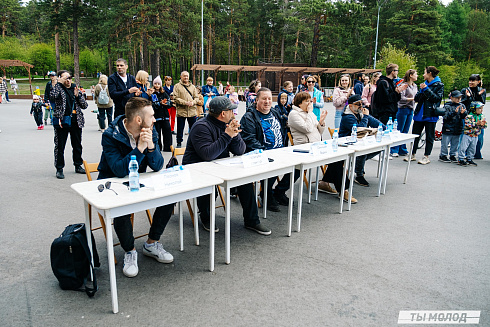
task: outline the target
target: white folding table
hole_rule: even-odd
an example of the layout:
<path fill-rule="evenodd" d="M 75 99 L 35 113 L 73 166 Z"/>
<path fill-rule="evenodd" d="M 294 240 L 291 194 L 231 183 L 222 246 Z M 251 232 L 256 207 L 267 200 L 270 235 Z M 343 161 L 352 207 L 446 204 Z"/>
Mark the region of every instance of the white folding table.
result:
<path fill-rule="evenodd" d="M 413 134 L 398 133 L 390 135 L 390 139 L 392 143 L 387 147 L 387 152 L 389 152 L 389 148 L 405 144 L 409 144 L 408 153 L 409 158 L 411 156 L 415 138 L 416 138 L 420 135 Z M 383 194 L 385 194 L 386 190 L 387 177 L 388 173 L 388 167 L 389 159 L 386 164 L 385 174 L 384 178 L 383 187 Z M 411 160 L 408 160 L 407 166 L 406 168 L 404 180 L 404 184 L 406 184 L 408 178 L 408 174 Z"/>
<path fill-rule="evenodd" d="M 84 200 L 85 209 L 87 238 L 90 250 L 92 250 L 88 204 L 92 205 L 104 218 L 107 229 L 106 237 L 108 258 L 112 307 L 114 313 L 118 313 L 118 304 L 112 231 L 112 219 L 125 215 L 178 202 L 180 219 L 180 240 L 181 250 L 183 250 L 183 214 L 181 202 L 190 199 L 205 195 L 211 194 L 210 206 L 211 210 L 210 216 L 212 229 L 215 224 L 215 186 L 224 182 L 220 178 L 187 168 L 190 172 L 191 182 L 175 186 L 170 189 L 156 191 L 152 188 L 144 187 L 137 192 L 130 192 L 128 188 L 121 183 L 128 178 L 113 178 L 73 184 L 71 186 Z M 214 233 L 210 233 L 210 250 L 209 267 L 210 271 L 214 271 Z M 98 191 L 97 186 L 107 181 L 112 181 L 111 187 L 118 195 L 109 190 Z M 140 174 L 143 178 L 156 173 Z M 193 221 L 197 232 L 197 216 Z"/>

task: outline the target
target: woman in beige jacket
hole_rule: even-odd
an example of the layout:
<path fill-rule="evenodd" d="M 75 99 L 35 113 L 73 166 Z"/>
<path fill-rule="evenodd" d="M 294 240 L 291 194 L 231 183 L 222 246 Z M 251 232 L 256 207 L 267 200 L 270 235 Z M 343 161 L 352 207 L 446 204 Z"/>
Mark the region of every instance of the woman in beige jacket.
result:
<path fill-rule="evenodd" d="M 313 105 L 310 94 L 307 92 L 300 92 L 294 97 L 292 109 L 288 117 L 288 123 L 293 139 L 294 145 L 317 142 L 322 140 L 322 135 L 325 129 L 325 119 L 327 115 L 327 111 L 325 109 L 320 115 L 320 119 L 318 122 L 316 116 L 313 112 Z"/>
<path fill-rule="evenodd" d="M 343 74 L 340 79 L 338 87 L 335 87 L 332 98 L 334 107 L 335 106 L 336 110 L 334 124 L 335 128 L 339 128 L 340 126 L 341 119 L 344 109 L 347 104 L 347 99 L 354 93 L 353 88 L 351 85 L 352 82 L 349 74 Z"/>
<path fill-rule="evenodd" d="M 101 74 L 99 78 L 99 83 L 95 86 L 94 99 L 96 104 L 98 108 L 98 112 L 97 116 L 99 125 L 99 130 L 103 133 L 106 127 L 105 122 L 106 114 L 107 116 L 108 126 L 112 122 L 113 108 L 113 101 L 109 93 L 109 89 L 107 84 L 108 82 L 108 76 Z M 104 104 L 100 103 L 99 95 L 101 91 L 105 91 L 109 99 L 108 103 Z M 107 101 L 102 101 L 105 102 Z"/>

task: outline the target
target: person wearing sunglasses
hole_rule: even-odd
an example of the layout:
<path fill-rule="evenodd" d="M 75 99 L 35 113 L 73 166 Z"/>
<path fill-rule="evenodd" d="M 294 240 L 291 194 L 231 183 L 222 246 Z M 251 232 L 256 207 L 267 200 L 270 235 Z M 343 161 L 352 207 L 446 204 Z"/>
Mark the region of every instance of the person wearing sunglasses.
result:
<path fill-rule="evenodd" d="M 81 142 L 82 136 L 82 128 L 84 127 L 85 121 L 82 109 L 86 109 L 88 105 L 78 87 L 72 83 L 72 78 L 70 72 L 65 70 L 58 71 L 58 79 L 52 80 L 52 88 L 50 92 L 50 100 L 55 102 L 53 114 L 54 124 L 54 140 L 55 146 L 54 151 L 55 157 L 56 177 L 59 179 L 64 179 L 63 169 L 65 164 L 64 157 L 65 146 L 69 134 L 73 151 L 73 162 L 76 173 L 85 174 L 85 171 L 82 166 L 83 162 L 82 155 L 82 146 Z"/>
<path fill-rule="evenodd" d="M 345 107 L 346 107 L 348 98 L 354 93 L 350 76 L 349 74 L 343 74 L 340 78 L 338 85 L 334 90 L 332 97 L 333 104 L 336 110 L 335 114 L 334 123 L 334 128 L 339 128 L 343 112 Z"/>
<path fill-rule="evenodd" d="M 343 137 L 351 135 L 353 125 L 355 124 L 359 127 L 366 127 L 377 128 L 381 124 L 385 130 L 386 129 L 385 125 L 377 119 L 371 116 L 368 109 L 363 107 L 362 96 L 355 94 L 348 98 L 348 105 L 342 115 L 339 131 L 339 137 Z M 361 186 L 369 187 L 369 184 L 364 177 L 364 166 L 367 159 L 371 159 L 378 154 L 378 152 L 360 156 L 356 157 L 355 170 L 356 176 L 354 181 Z M 337 190 L 341 189 L 336 186 Z"/>
<path fill-rule="evenodd" d="M 323 92 L 316 88 L 315 86 L 317 82 L 313 76 L 311 76 L 307 78 L 307 88 L 306 93 L 307 91 L 310 95 L 312 99 L 313 107 L 313 112 L 315 115 L 317 119 L 317 121 L 319 121 L 321 117 L 321 113 L 320 112 L 324 105 Z"/>
<path fill-rule="evenodd" d="M 99 173 L 98 180 L 113 177 L 123 178 L 129 174 L 129 164 L 131 156 L 135 155 L 139 165 L 139 172 L 144 173 L 148 167 L 154 171 L 158 171 L 163 168 L 164 161 L 158 145 L 158 136 L 154 125 L 155 121 L 153 108 L 150 101 L 141 97 L 132 97 L 125 106 L 125 115 L 118 116 L 102 135 L 102 153 L 98 168 Z M 148 238 L 144 244 L 142 251 L 144 255 L 153 258 L 161 263 L 173 263 L 173 256 L 165 250 L 159 240 L 172 214 L 174 203 L 163 206 L 157 207 L 153 215 L 153 221 L 149 231 Z M 134 244 L 133 228 L 129 214 L 114 219 L 114 229 L 125 252 L 123 270 L 124 275 L 128 277 L 135 277 L 138 273 L 137 253 Z M 102 188 L 110 189 L 110 185 L 103 184 Z"/>

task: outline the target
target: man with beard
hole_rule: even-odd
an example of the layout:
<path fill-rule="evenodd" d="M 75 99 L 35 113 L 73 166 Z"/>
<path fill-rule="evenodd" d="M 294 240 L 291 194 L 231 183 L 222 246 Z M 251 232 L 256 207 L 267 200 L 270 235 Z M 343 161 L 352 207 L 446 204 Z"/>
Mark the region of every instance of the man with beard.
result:
<path fill-rule="evenodd" d="M 98 179 L 114 177 L 122 178 L 129 174 L 129 164 L 132 155 L 136 156 L 139 166 L 139 173 L 144 173 L 148 166 L 154 171 L 162 170 L 164 160 L 158 146 L 158 135 L 154 127 L 155 119 L 151 102 L 144 98 L 136 97 L 129 99 L 125 107 L 125 115 L 118 116 L 102 135 L 102 146 L 103 150 L 98 168 L 99 173 Z M 142 249 L 144 255 L 151 257 L 162 263 L 173 263 L 173 256 L 165 250 L 159 240 L 172 214 L 174 203 L 156 208 L 153 217 L 153 222 L 149 231 L 148 238 Z M 138 273 L 137 254 L 134 243 L 133 229 L 129 214 L 114 219 L 114 229 L 125 252 L 123 272 L 127 277 L 135 277 Z"/>
<path fill-rule="evenodd" d="M 128 73 L 127 74 L 128 65 L 126 59 L 119 58 L 116 62 L 116 66 L 117 72 L 108 77 L 108 83 L 109 93 L 114 102 L 114 117 L 125 114 L 125 106 L 128 100 L 134 96 L 138 96 L 139 90 L 136 83 L 135 77 Z"/>
<path fill-rule="evenodd" d="M 55 157 L 56 177 L 59 179 L 64 179 L 63 169 L 65 164 L 64 159 L 64 152 L 67 139 L 69 133 L 73 152 L 73 162 L 76 173 L 85 174 L 85 170 L 80 166 L 83 164 L 81 139 L 82 137 L 82 129 L 84 126 L 84 118 L 82 110 L 88 107 L 87 103 L 76 85 L 72 83 L 72 78 L 70 72 L 63 70 L 58 73 L 58 79 L 52 79 L 52 88 L 50 92 L 50 100 L 55 102 L 53 115 L 54 125 L 54 139 L 55 147 L 54 151 Z"/>

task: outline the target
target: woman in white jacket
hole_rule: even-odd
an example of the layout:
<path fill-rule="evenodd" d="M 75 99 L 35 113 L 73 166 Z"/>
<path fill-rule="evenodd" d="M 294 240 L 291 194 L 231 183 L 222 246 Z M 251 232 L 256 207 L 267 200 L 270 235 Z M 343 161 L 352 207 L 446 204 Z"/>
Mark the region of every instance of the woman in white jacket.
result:
<path fill-rule="evenodd" d="M 310 94 L 307 92 L 300 92 L 293 98 L 293 106 L 288 118 L 288 125 L 291 131 L 294 144 L 296 145 L 315 142 L 322 140 L 322 135 L 325 129 L 325 119 L 327 115 L 327 111 L 325 110 L 321 112 L 319 121 L 317 121 L 317 117 L 313 112 L 313 103 Z"/>

